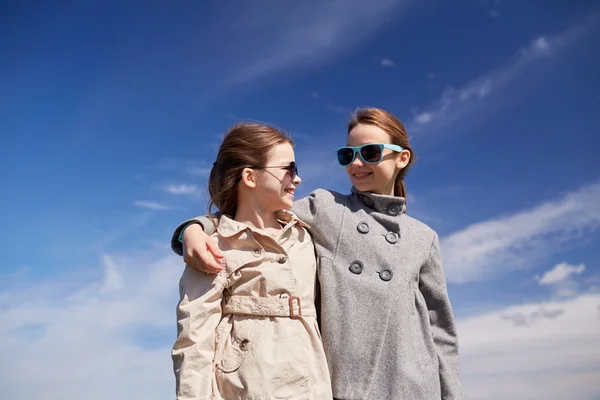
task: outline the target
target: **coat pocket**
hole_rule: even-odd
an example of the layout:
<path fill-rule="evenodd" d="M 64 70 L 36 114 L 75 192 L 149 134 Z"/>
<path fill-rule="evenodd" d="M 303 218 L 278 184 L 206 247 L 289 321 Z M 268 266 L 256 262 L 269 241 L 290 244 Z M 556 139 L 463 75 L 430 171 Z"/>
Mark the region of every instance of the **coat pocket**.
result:
<path fill-rule="evenodd" d="M 222 338 L 225 342 L 222 345 L 219 358 L 216 362 L 216 367 L 223 372 L 227 373 L 236 371 L 252 351 L 259 337 L 260 329 L 260 318 L 251 318 L 241 315 L 232 315 L 230 322 L 230 331 L 228 336 L 224 334 Z"/>

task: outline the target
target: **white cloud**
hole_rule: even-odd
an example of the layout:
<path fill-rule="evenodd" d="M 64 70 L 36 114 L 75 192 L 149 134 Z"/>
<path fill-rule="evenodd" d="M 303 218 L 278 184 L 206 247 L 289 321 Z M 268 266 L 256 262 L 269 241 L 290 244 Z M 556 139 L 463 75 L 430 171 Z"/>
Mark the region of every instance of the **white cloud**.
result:
<path fill-rule="evenodd" d="M 182 271 L 181 260 L 163 247 L 136 254 L 104 254 L 98 266 L 82 274 L 80 269 L 69 271 L 69 279 L 58 275 L 37 283 L 32 276 L 21 277 L 6 290 L 0 292 L 0 384 L 0 398 L 15 400 L 41 399 L 56 400 L 126 400 L 135 399 L 160 400 L 173 397 L 174 385 L 170 352 L 176 333 L 175 315 L 178 281 Z M 591 294 L 567 300 L 521 305 L 458 320 L 462 375 L 468 398 L 489 400 L 520 399 L 588 399 L 599 395 L 597 383 L 600 371 L 600 294 Z"/>
<path fill-rule="evenodd" d="M 585 264 L 580 264 L 576 266 L 564 262 L 556 265 L 553 269 L 546 272 L 540 280 L 539 283 L 542 285 L 550 285 L 558 283 L 567 279 L 573 275 L 577 274 L 581 274 L 585 269 Z"/>
<path fill-rule="evenodd" d="M 550 50 L 551 46 L 547 39 L 543 36 L 536 38 L 532 43 L 531 48 L 535 54 L 546 54 Z"/>
<path fill-rule="evenodd" d="M 388 59 L 382 59 L 380 62 L 382 66 L 387 67 L 393 67 L 395 64 L 392 60 Z"/>
<path fill-rule="evenodd" d="M 123 279 L 113 259 L 110 255 L 103 255 L 103 260 L 105 272 L 104 281 L 102 286 L 101 293 L 108 293 L 112 292 L 117 291 L 123 288 Z"/>
<path fill-rule="evenodd" d="M 600 294 L 581 296 L 567 300 L 522 305 L 458 320 L 461 361 L 461 371 L 468 398 L 489 400 L 572 399 L 591 399 L 600 397 L 600 387 L 597 383 L 600 376 L 600 325 L 599 313 Z"/>
<path fill-rule="evenodd" d="M 176 334 L 175 313 L 178 283 L 182 261 L 163 248 L 139 254 L 121 255 L 104 255 L 99 266 L 82 272 L 81 268 L 70 270 L 68 276 L 54 276 L 40 283 L 33 274 L 18 282 L 12 282 L 9 289 L 0 293 L 0 371 L 0 398 L 15 400 L 37 399 L 58 400 L 75 400 L 136 399 L 161 400 L 174 397 L 174 384 L 170 350 Z"/>
<path fill-rule="evenodd" d="M 527 267 L 556 253 L 562 246 L 572 244 L 600 226 L 600 182 L 594 182 L 568 194 L 559 199 L 541 204 L 533 208 L 500 218 L 492 219 L 471 225 L 460 231 L 441 238 L 442 254 L 445 264 L 447 279 L 452 282 L 464 282 L 480 280 L 505 273 L 516 268 Z"/>
<path fill-rule="evenodd" d="M 200 188 L 195 185 L 189 184 L 180 184 L 178 185 L 170 185 L 166 187 L 166 191 L 172 194 L 179 195 L 198 195 L 200 192 Z"/>
<path fill-rule="evenodd" d="M 134 205 L 137 207 L 145 208 L 153 210 L 168 210 L 172 208 L 170 207 L 156 202 L 141 200 L 137 200 L 139 201 L 134 201 Z"/>
<path fill-rule="evenodd" d="M 529 46 L 520 50 L 515 59 L 499 69 L 487 73 L 459 88 L 449 86 L 438 99 L 425 109 L 415 111 L 415 116 L 408 130 L 413 133 L 435 130 L 453 124 L 468 114 L 476 115 L 482 102 L 491 95 L 503 89 L 517 78 L 522 75 L 529 65 L 538 60 L 552 56 L 563 48 L 574 42 L 580 37 L 595 27 L 599 19 L 598 16 L 592 16 L 582 23 L 551 37 L 540 36 L 533 40 Z"/>
<path fill-rule="evenodd" d="M 207 177 L 210 175 L 211 169 L 210 167 L 201 167 L 196 166 L 192 167 L 187 167 L 187 172 L 192 175 Z"/>
<path fill-rule="evenodd" d="M 395 16 L 397 10 L 406 2 L 401 0 L 375 0 L 367 3 L 359 0 L 339 0 L 325 1 L 310 0 L 298 2 L 269 2 L 268 11 L 252 2 L 237 5 L 236 13 L 226 13 L 227 24 L 220 22 L 210 29 L 218 37 L 244 37 L 239 42 L 228 41 L 225 46 L 232 61 L 243 60 L 243 64 L 234 63 L 231 70 L 230 83 L 236 84 L 263 77 L 280 71 L 314 66 L 329 62 L 363 43 Z M 240 59 L 240 54 L 247 55 Z"/>
<path fill-rule="evenodd" d="M 417 115 L 415 119 L 417 123 L 421 124 L 425 124 L 430 123 L 433 117 L 430 113 L 425 112 L 418 115 Z"/>

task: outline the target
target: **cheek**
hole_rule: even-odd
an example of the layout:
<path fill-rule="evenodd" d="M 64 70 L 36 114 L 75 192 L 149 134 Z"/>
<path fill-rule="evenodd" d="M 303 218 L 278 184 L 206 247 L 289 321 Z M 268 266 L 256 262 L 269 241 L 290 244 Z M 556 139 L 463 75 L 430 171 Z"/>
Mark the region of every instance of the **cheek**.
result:
<path fill-rule="evenodd" d="M 385 163 L 381 163 L 377 165 L 377 167 L 374 172 L 375 172 L 376 177 L 379 179 L 385 180 L 389 180 L 393 179 L 395 172 L 395 164 L 391 162 L 390 163 L 386 162 Z"/>

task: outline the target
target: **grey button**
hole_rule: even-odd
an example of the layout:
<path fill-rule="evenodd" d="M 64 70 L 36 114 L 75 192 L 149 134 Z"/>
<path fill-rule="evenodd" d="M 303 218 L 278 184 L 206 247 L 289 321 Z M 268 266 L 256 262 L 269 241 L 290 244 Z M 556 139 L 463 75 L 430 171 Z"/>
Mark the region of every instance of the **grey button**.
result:
<path fill-rule="evenodd" d="M 257 258 L 261 256 L 261 250 L 259 249 L 257 249 L 253 251 L 254 258 L 255 257 Z"/>
<path fill-rule="evenodd" d="M 242 350 L 247 350 L 249 346 L 249 340 L 247 339 L 245 339 L 241 341 L 239 347 Z"/>
<path fill-rule="evenodd" d="M 393 244 L 397 243 L 399 239 L 399 235 L 397 233 L 389 231 L 385 236 L 385 239 L 391 244 Z"/>
<path fill-rule="evenodd" d="M 287 299 L 289 298 L 289 294 L 285 293 L 281 293 L 279 296 L 279 298 L 283 299 Z"/>
<path fill-rule="evenodd" d="M 359 261 L 355 261 L 350 265 L 349 269 L 352 273 L 356 274 L 360 274 L 362 272 L 363 268 L 363 264 Z"/>
<path fill-rule="evenodd" d="M 360 222 L 357 227 L 357 230 L 361 233 L 365 234 L 369 232 L 369 225 L 365 222 Z"/>
<path fill-rule="evenodd" d="M 381 270 L 379 273 L 380 278 L 384 281 L 389 281 L 392 279 L 393 275 L 392 271 L 388 269 L 383 269 L 385 270 Z"/>
<path fill-rule="evenodd" d="M 278 263 L 283 264 L 287 261 L 287 257 L 283 256 L 280 256 L 277 260 Z"/>
<path fill-rule="evenodd" d="M 389 215 L 395 216 L 399 214 L 401 210 L 401 208 L 400 204 L 396 203 L 391 203 L 387 206 L 386 210 Z"/>

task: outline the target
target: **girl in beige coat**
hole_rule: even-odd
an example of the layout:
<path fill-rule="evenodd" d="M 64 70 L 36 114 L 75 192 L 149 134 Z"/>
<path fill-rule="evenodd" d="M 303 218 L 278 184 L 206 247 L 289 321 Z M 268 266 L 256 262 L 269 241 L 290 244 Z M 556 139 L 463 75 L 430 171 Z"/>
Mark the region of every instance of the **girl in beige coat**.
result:
<path fill-rule="evenodd" d="M 239 124 L 227 133 L 220 148 L 209 179 L 210 207 L 214 204 L 222 214 L 212 238 L 224 256 L 224 268 L 217 276 L 205 274 L 187 266 L 180 281 L 180 301 L 177 308 L 178 334 L 172 354 L 177 385 L 177 399 L 253 399 L 332 399 L 331 385 L 315 312 L 316 263 L 313 243 L 304 223 L 289 211 L 293 204 L 295 188 L 300 182 L 295 161 L 292 141 L 276 129 L 260 124 Z"/>

